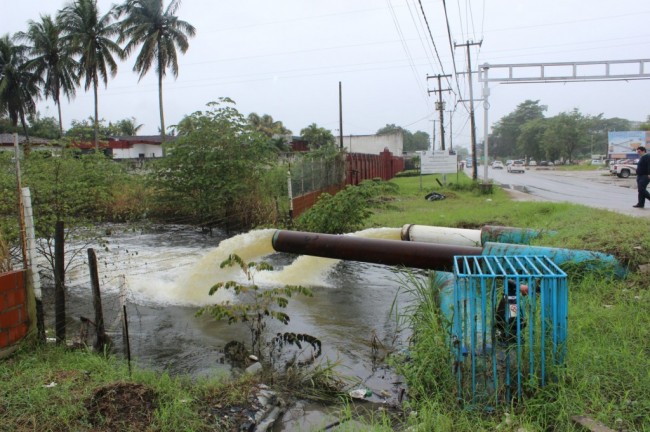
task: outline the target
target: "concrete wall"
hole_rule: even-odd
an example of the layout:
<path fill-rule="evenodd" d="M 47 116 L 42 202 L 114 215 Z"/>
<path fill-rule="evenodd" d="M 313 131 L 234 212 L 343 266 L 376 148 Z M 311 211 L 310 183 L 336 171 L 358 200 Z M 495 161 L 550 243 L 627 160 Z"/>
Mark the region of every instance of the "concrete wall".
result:
<path fill-rule="evenodd" d="M 153 158 L 158 158 L 163 157 L 163 151 L 161 145 L 138 143 L 129 148 L 116 148 L 112 149 L 113 157 L 115 159 L 138 159 L 140 154 L 144 154 L 144 157 L 148 159 Z"/>
<path fill-rule="evenodd" d="M 354 153 L 371 154 L 376 155 L 387 149 L 394 155 L 400 157 L 403 152 L 403 135 L 400 133 L 393 133 L 395 134 L 377 135 L 343 136 L 343 147 L 347 149 L 348 153 Z M 340 145 L 338 136 L 335 144 Z"/>

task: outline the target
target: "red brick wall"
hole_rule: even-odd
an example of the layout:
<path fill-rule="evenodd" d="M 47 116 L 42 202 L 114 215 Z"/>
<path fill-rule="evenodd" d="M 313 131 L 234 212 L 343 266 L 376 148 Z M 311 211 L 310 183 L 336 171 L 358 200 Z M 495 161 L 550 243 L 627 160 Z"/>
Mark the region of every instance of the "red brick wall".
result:
<path fill-rule="evenodd" d="M 26 306 L 25 272 L 21 270 L 2 274 L 0 276 L 0 349 L 10 346 L 19 341 L 26 336 L 28 329 L 28 316 Z"/>

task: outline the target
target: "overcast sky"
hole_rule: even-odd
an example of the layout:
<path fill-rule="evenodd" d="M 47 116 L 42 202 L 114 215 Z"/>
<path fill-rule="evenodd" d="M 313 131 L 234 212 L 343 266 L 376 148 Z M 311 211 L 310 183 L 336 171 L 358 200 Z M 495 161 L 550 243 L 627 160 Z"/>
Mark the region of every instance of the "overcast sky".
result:
<path fill-rule="evenodd" d="M 426 76 L 461 72 L 443 85 L 446 107 L 445 120 L 447 132 L 452 117 L 453 145 L 469 147 L 470 138 L 468 102 L 458 102 L 470 98 L 467 76 L 467 49 L 455 45 L 483 41 L 469 50 L 473 70 L 483 63 L 508 64 L 650 59 L 650 2 L 646 0 L 515 0 L 447 0 L 448 28 L 442 0 L 237 0 L 185 0 L 176 15 L 198 29 L 186 55 L 180 57 L 179 78 L 168 75 L 164 83 L 165 124 L 171 125 L 220 97 L 232 98 L 241 114 L 269 114 L 297 134 L 312 122 L 339 135 L 339 81 L 342 85 L 343 134 L 372 134 L 387 124 L 396 124 L 414 132 L 420 130 L 430 133 L 439 117 L 435 109 L 437 81 Z M 518 104 L 529 98 L 548 106 L 547 117 L 577 108 L 584 114 L 643 121 L 650 113 L 650 80 L 587 83 L 513 84 L 490 83 L 489 125 L 515 109 Z M 119 65 L 118 75 L 99 94 L 100 117 L 110 122 L 132 117 L 144 125 L 140 134 L 157 134 L 159 123 L 157 88 L 154 70 L 139 82 L 132 68 L 135 55 Z M 0 0 L 0 35 L 26 30 L 28 20 L 38 20 L 41 14 L 54 14 L 67 3 L 62 0 Z M 93 114 L 93 94 L 80 89 L 75 99 L 62 105 L 65 127 L 72 119 L 86 119 Z M 483 107 L 479 101 L 475 104 L 478 140 L 483 136 Z M 56 108 L 50 99 L 39 103 L 41 115 L 56 116 Z M 473 86 L 474 98 L 482 98 L 481 85 L 475 78 Z M 97 0 L 102 13 L 107 12 L 113 0 Z"/>

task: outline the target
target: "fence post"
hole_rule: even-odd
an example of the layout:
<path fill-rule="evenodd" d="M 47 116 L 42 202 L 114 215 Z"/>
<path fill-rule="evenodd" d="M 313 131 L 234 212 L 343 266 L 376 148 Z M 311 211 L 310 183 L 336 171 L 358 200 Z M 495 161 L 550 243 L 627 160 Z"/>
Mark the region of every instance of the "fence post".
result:
<path fill-rule="evenodd" d="M 88 261 L 93 299 L 93 305 L 95 312 L 95 316 L 96 336 L 94 346 L 95 351 L 103 351 L 108 342 L 108 339 L 105 332 L 105 328 L 103 314 L 97 266 L 97 259 L 96 254 L 93 248 L 89 248 L 87 251 L 88 255 Z"/>
<path fill-rule="evenodd" d="M 57 221 L 55 227 L 55 254 L 54 258 L 55 264 L 55 325 L 56 343 L 60 344 L 65 341 L 66 333 L 65 287 L 64 248 L 64 221 Z"/>

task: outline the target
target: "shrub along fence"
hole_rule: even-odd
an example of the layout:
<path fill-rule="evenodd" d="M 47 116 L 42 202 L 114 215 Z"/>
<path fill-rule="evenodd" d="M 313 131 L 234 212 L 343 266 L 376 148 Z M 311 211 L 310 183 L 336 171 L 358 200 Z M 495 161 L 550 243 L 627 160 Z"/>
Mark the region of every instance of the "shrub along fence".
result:
<path fill-rule="evenodd" d="M 395 156 L 386 149 L 378 155 L 369 154 L 347 153 L 345 159 L 331 166 L 323 165 L 324 172 L 319 172 L 313 169 L 296 171 L 292 171 L 292 192 L 290 197 L 292 206 L 292 217 L 298 216 L 313 206 L 322 193 L 327 193 L 333 196 L 347 185 L 356 185 L 365 180 L 380 178 L 384 180 L 390 180 L 399 172 L 403 171 L 405 165 L 404 158 Z M 314 184 L 309 179 L 319 178 L 321 182 L 314 187 L 305 186 L 305 184 Z"/>

